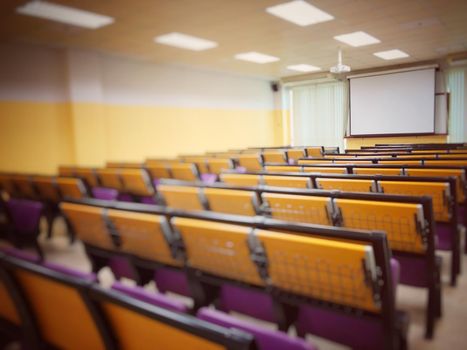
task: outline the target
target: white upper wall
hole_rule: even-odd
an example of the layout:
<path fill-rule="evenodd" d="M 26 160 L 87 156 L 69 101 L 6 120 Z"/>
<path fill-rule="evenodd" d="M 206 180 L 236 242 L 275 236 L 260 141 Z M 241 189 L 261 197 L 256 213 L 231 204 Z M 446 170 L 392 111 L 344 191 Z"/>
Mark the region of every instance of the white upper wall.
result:
<path fill-rule="evenodd" d="M 126 59 L 84 51 L 52 49 L 21 45 L 0 45 L 0 100 L 49 101 L 67 101 L 133 105 L 143 105 L 188 108 L 258 109 L 274 110 L 273 94 L 268 81 L 224 73 L 166 65 L 159 65 L 147 62 Z"/>
<path fill-rule="evenodd" d="M 64 101 L 68 100 L 68 92 L 66 74 L 66 70 L 63 51 L 54 49 L 42 48 L 35 46 L 27 46 L 0 44 L 0 100 L 12 101 L 40 101 L 49 102 Z"/>

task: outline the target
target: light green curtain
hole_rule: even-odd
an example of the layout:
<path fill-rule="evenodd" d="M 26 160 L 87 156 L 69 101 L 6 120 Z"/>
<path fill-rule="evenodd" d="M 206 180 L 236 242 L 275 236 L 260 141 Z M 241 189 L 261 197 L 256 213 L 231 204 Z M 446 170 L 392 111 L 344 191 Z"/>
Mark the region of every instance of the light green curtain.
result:
<path fill-rule="evenodd" d="M 448 77 L 447 82 L 450 95 L 450 104 L 449 123 L 448 127 L 449 131 L 449 142 L 463 142 L 467 141 L 466 129 L 465 110 L 465 78 L 466 68 L 456 68 L 448 71 Z"/>
<path fill-rule="evenodd" d="M 347 89 L 344 82 L 336 81 L 299 86 L 291 88 L 291 101 L 290 106 L 292 114 L 292 138 L 293 144 L 298 146 L 303 145 L 338 146 L 342 149 L 345 132 L 347 108 Z"/>

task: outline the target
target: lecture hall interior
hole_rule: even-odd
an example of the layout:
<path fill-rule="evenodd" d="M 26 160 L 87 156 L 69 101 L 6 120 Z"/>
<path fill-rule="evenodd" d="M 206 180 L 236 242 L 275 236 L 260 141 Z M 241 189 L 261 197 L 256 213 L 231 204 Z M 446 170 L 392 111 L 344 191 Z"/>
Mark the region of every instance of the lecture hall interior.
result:
<path fill-rule="evenodd" d="M 0 5 L 0 350 L 345 350 L 463 350 L 467 344 L 467 0 L 1 0 Z"/>

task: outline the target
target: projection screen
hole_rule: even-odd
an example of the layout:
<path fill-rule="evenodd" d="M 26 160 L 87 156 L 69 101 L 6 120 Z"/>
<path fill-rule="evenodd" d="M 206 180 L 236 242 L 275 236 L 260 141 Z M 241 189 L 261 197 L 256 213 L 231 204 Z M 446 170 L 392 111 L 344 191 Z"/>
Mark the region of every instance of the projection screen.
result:
<path fill-rule="evenodd" d="M 404 72 L 392 73 L 384 73 L 379 75 L 360 77 L 350 77 L 350 136 L 401 134 L 411 134 L 434 133 L 435 123 L 435 68 L 429 68 Z"/>

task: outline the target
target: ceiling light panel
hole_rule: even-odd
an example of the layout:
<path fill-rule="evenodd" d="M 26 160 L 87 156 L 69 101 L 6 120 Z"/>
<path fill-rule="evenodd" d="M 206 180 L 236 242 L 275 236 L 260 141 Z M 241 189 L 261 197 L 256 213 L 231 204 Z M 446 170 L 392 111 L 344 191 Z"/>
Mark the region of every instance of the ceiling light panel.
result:
<path fill-rule="evenodd" d="M 381 41 L 365 32 L 361 31 L 351 33 L 335 36 L 334 35 L 334 39 L 354 47 L 357 47 L 369 45 L 380 43 Z"/>
<path fill-rule="evenodd" d="M 31 1 L 17 8 L 16 12 L 20 14 L 46 19 L 72 25 L 92 29 L 96 29 L 114 23 L 114 18 L 107 16 L 87 11 L 43 1 Z"/>
<path fill-rule="evenodd" d="M 306 64 L 298 64 L 296 65 L 290 65 L 286 67 L 289 70 L 301 72 L 313 72 L 320 71 L 321 69 L 321 68 L 314 66 Z"/>
<path fill-rule="evenodd" d="M 195 37 L 190 35 L 174 32 L 155 37 L 154 40 L 157 43 L 171 46 L 183 49 L 186 49 L 196 51 L 201 51 L 213 48 L 219 46 L 216 42 L 201 38 Z"/>
<path fill-rule="evenodd" d="M 279 61 L 279 58 L 272 56 L 256 52 L 245 52 L 247 53 L 242 53 L 235 55 L 235 59 L 247 61 L 256 63 L 261 64 L 269 63 Z"/>
<path fill-rule="evenodd" d="M 333 16 L 319 9 L 305 1 L 301 0 L 295 0 L 293 1 L 266 8 L 266 12 L 270 14 L 300 26 L 307 26 L 331 20 L 335 19 Z"/>
<path fill-rule="evenodd" d="M 387 60 L 399 59 L 408 57 L 410 56 L 406 53 L 398 49 L 392 49 L 394 50 L 390 50 L 378 52 L 374 53 L 374 55 L 382 59 Z"/>

